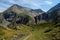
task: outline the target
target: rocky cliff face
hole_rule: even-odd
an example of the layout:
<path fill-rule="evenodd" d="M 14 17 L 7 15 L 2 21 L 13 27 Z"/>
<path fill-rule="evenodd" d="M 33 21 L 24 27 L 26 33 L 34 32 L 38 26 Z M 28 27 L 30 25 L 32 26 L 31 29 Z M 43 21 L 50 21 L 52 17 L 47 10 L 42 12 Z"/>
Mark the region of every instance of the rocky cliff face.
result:
<path fill-rule="evenodd" d="M 49 18 L 54 21 L 57 21 L 55 20 L 60 19 L 60 3 L 57 4 L 57 5 L 53 7 L 47 12 L 50 17 Z"/>
<path fill-rule="evenodd" d="M 0 13 L 0 26 L 3 26 L 5 28 L 11 23 L 6 20 L 5 19 L 3 16 L 3 13 Z"/>
<path fill-rule="evenodd" d="M 26 24 L 29 22 L 29 16 L 27 15 L 21 16 L 23 15 L 19 15 L 14 12 L 10 12 L 10 13 L 3 14 L 3 15 L 7 22 L 8 21 L 14 23 Z"/>
<path fill-rule="evenodd" d="M 43 13 L 34 17 L 35 18 L 35 22 L 36 24 L 40 23 L 44 23 L 48 22 L 49 18 L 48 19 L 48 14 L 47 13 Z"/>
<path fill-rule="evenodd" d="M 39 21 L 39 23 L 43 22 L 41 23 L 50 22 L 56 22 L 59 18 L 60 20 L 60 3 L 57 4 L 57 5 L 53 7 L 48 11 L 45 13 L 43 13 L 39 15 L 35 16 L 35 22 L 38 23 Z"/>

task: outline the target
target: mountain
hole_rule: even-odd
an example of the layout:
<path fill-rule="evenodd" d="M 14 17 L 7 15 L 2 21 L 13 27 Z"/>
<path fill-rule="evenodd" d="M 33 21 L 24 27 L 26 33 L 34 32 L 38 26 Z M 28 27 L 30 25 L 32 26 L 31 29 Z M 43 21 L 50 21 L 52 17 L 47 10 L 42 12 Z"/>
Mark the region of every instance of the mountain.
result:
<path fill-rule="evenodd" d="M 15 4 L 9 8 L 5 11 L 4 12 L 4 13 L 8 13 L 12 11 L 18 14 L 23 13 L 21 12 L 26 12 L 27 10 L 27 12 L 32 9 L 24 7 L 23 7 L 16 4 Z"/>
<path fill-rule="evenodd" d="M 34 13 L 37 15 L 42 14 L 40 13 L 44 13 L 45 12 L 40 9 L 31 9 L 31 11 L 29 12 Z"/>
<path fill-rule="evenodd" d="M 59 3 L 53 7 L 49 10 L 46 12 L 52 12 L 52 11 L 57 9 L 60 8 L 60 3 Z"/>
<path fill-rule="evenodd" d="M 60 3 L 58 3 L 58 4 L 46 12 L 45 12 L 40 9 L 33 9 L 25 7 L 20 6 L 16 4 L 15 4 L 9 8 L 5 11 L 3 12 L 4 14 L 3 13 L 4 18 L 10 22 L 12 22 L 12 21 L 14 18 L 16 22 L 19 23 L 25 24 L 29 22 L 29 24 L 33 23 L 31 24 L 37 23 L 35 24 L 40 23 L 52 22 L 56 22 L 59 18 L 60 20 Z M 18 19 L 18 20 L 17 21 L 17 19 Z"/>
<path fill-rule="evenodd" d="M 35 21 L 37 25 L 37 23 L 41 23 L 52 22 L 56 22 L 59 18 L 60 20 L 60 3 L 57 4 L 57 5 L 53 7 L 49 10 L 48 11 L 43 13 L 36 16 L 35 17 Z"/>
<path fill-rule="evenodd" d="M 47 11 L 49 12 L 47 12 L 49 16 L 49 20 L 51 20 L 55 21 L 59 19 L 60 19 L 60 3 L 57 4 L 57 5 L 53 7 L 49 10 Z"/>
<path fill-rule="evenodd" d="M 0 40 L 60 40 L 60 20 L 57 19 L 60 19 L 60 3 L 58 4 L 51 9 L 47 12 L 45 12 L 40 9 L 32 9 L 25 7 L 20 6 L 15 4 L 2 13 L 0 13 Z M 57 23 L 55 23 L 56 21 Z M 57 21 L 58 21 L 59 22 L 57 22 Z M 28 25 L 28 26 L 27 27 L 27 25 Z M 9 35 L 9 36 L 8 37 L 8 35 Z"/>
<path fill-rule="evenodd" d="M 40 9 L 33 9 L 25 7 L 20 6 L 16 4 L 15 4 L 3 12 L 3 15 L 7 22 L 8 21 L 14 23 L 27 24 L 27 23 L 30 24 L 34 24 L 34 20 L 36 20 L 34 18 L 35 16 L 40 14 L 44 12 L 45 11 L 43 11 Z"/>
<path fill-rule="evenodd" d="M 38 14 L 43 12 L 45 12 L 40 9 L 33 9 L 25 7 L 20 6 L 16 4 L 15 4 L 9 8 L 5 11 L 4 10 L 4 14 L 6 11 L 8 13 L 12 11 L 18 14 L 25 12 L 32 14 L 35 14 L 33 15 Z"/>

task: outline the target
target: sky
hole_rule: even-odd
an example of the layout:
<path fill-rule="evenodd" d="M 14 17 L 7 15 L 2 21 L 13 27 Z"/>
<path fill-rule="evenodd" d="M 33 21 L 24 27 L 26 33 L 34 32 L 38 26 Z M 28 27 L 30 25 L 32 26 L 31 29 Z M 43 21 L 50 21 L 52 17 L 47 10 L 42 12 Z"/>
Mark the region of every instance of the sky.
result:
<path fill-rule="evenodd" d="M 59 3 L 60 3 L 60 0 L 0 0 L 0 12 L 3 12 L 4 11 L 14 4 L 17 4 L 21 6 L 30 8 L 35 9 L 42 9 L 43 11 L 47 11 L 54 6 Z"/>

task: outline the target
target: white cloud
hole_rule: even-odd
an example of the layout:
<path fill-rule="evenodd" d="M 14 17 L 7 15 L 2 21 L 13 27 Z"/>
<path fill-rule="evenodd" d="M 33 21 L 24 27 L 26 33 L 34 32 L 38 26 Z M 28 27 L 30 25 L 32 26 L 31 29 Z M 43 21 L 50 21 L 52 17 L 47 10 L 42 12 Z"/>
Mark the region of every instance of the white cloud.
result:
<path fill-rule="evenodd" d="M 24 4 L 30 5 L 30 8 L 40 8 L 40 3 L 38 2 L 35 1 L 37 0 L 33 1 L 35 0 L 7 0 L 7 2 L 14 4 L 22 5 L 26 6 Z M 9 7 L 11 5 L 3 4 L 5 7 L 4 8 L 0 8 L 2 10 L 3 10 Z"/>
<path fill-rule="evenodd" d="M 22 4 L 27 4 L 33 6 L 31 7 L 36 7 L 36 8 L 40 7 L 40 3 L 32 0 L 22 0 Z"/>
<path fill-rule="evenodd" d="M 37 0 L 33 1 L 35 0 L 17 0 L 19 1 L 13 0 L 6 0 L 9 2 L 13 4 L 20 4 L 18 5 L 23 4 L 21 5 L 27 4 L 32 6 L 39 7 L 40 5 L 40 3 L 38 2 L 35 1 Z"/>
<path fill-rule="evenodd" d="M 17 3 L 13 0 L 6 0 L 9 2 L 13 4 L 15 4 Z"/>
<path fill-rule="evenodd" d="M 3 12 L 6 8 L 0 6 L 0 12 Z"/>
<path fill-rule="evenodd" d="M 7 4 L 11 3 L 12 4 L 17 4 L 23 6 L 29 7 L 34 9 L 41 8 L 43 9 L 42 6 L 49 5 L 53 4 L 53 2 L 48 0 L 49 1 L 44 0 L 46 1 L 38 0 L 6 0 L 6 2 L 10 2 Z M 9 7 L 11 5 L 3 4 L 2 5 L 6 6 L 3 8 L 3 10 Z M 0 8 L 1 9 L 2 11 L 2 8 Z"/>
<path fill-rule="evenodd" d="M 0 12 L 2 12 L 8 8 L 10 7 L 10 5 L 2 3 L 0 3 Z"/>
<path fill-rule="evenodd" d="M 45 3 L 49 5 L 53 4 L 53 2 L 51 1 L 45 1 Z"/>
<path fill-rule="evenodd" d="M 33 5 L 35 7 L 39 8 L 40 6 L 40 4 L 38 3 L 32 2 L 31 5 Z"/>

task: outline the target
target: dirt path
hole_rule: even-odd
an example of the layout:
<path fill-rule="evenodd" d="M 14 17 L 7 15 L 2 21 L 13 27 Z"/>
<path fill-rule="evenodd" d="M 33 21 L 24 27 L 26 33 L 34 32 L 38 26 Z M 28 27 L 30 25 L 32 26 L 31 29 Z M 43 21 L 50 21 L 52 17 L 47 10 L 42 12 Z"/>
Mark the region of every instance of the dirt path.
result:
<path fill-rule="evenodd" d="M 25 36 L 24 34 L 20 34 L 16 35 L 16 36 L 11 39 L 13 40 L 17 40 Z"/>
<path fill-rule="evenodd" d="M 32 34 L 29 35 L 22 40 L 27 40 L 28 38 L 32 36 Z"/>

